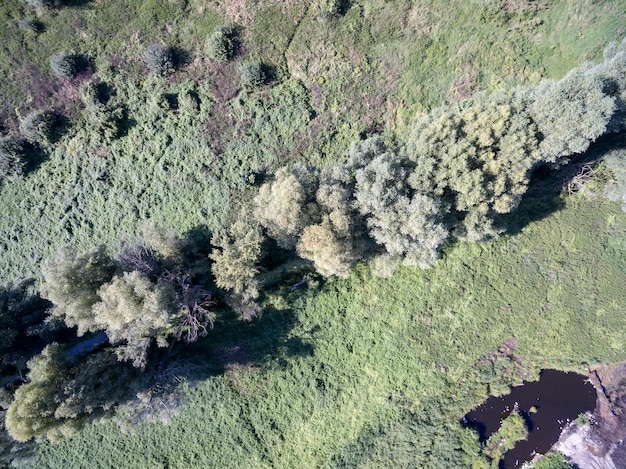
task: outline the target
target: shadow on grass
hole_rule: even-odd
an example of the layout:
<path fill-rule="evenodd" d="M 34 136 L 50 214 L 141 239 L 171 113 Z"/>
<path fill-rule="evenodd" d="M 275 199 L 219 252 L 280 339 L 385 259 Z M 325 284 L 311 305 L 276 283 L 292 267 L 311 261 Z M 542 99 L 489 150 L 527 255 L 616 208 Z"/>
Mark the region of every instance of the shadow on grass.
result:
<path fill-rule="evenodd" d="M 557 170 L 553 170 L 545 165 L 537 168 L 532 176 L 530 185 L 519 206 L 515 211 L 501 216 L 497 221 L 499 225 L 505 228 L 507 233 L 514 235 L 520 233 L 524 227 L 533 222 L 541 220 L 562 209 L 565 204 L 563 197 L 568 185 L 576 176 L 584 165 L 594 162 L 609 151 L 624 147 L 626 132 L 607 134 L 597 139 L 586 152 L 572 157 L 570 163 Z"/>
<path fill-rule="evenodd" d="M 297 322 L 297 316 L 289 309 L 266 308 L 260 316 L 250 321 L 243 321 L 214 295 L 216 300 L 212 308 L 215 313 L 214 325 L 205 336 L 189 344 L 172 338 L 168 348 L 158 348 L 154 340 L 145 346 L 151 348 L 145 369 L 134 368 L 129 361 L 119 361 L 117 354 L 123 349 L 110 344 L 102 331 L 77 338 L 75 329 L 48 330 L 44 311 L 35 318 L 42 332 L 48 332 L 36 343 L 29 343 L 26 350 L 16 350 L 15 359 L 6 363 L 4 374 L 17 376 L 8 392 L 13 393 L 19 386 L 23 389 L 18 406 L 30 406 L 29 395 L 37 404 L 32 409 L 32 418 L 45 420 L 44 429 L 68 429 L 77 430 L 96 419 L 113 416 L 108 409 L 121 406 L 130 417 L 125 421 L 134 424 L 145 420 L 171 418 L 172 410 L 182 405 L 180 382 L 192 384 L 228 373 L 229 379 L 246 369 L 286 366 L 290 357 L 312 355 L 312 345 L 290 334 Z M 190 288 L 213 290 L 209 259 L 211 234 L 207 227 L 200 226 L 188 232 L 181 241 L 181 264 L 163 264 L 166 269 L 181 269 L 188 274 Z M 29 358 L 39 353 L 53 340 L 61 345 L 52 345 L 39 359 L 39 369 L 44 369 L 55 378 L 46 383 L 41 381 L 41 372 L 28 375 L 22 357 Z M 69 402 L 73 408 L 72 415 L 50 417 L 39 415 L 38 407 L 65 409 Z M 16 303 L 17 292 L 9 292 L 5 303 L 11 306 L 14 316 L 19 317 L 26 305 Z M 40 386 L 51 387 L 45 397 L 37 394 Z M 4 318 L 11 322 L 13 316 L 7 317 L 0 316 L 0 327 Z M 34 325 L 27 323 L 23 329 L 33 330 Z M 0 439 L 9 441 L 4 434 L 0 434 Z M 63 386 L 54 386 L 53 382 L 62 382 Z M 5 451 L 0 441 L 0 455 Z M 33 385 L 26 384 L 29 378 L 33 380 Z M 3 298 L 0 294 L 0 307 Z"/>

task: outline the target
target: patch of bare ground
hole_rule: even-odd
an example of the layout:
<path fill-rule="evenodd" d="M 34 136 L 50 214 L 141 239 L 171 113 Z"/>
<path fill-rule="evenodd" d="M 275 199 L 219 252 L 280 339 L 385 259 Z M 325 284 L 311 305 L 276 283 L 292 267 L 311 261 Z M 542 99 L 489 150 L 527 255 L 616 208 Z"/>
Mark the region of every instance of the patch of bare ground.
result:
<path fill-rule="evenodd" d="M 471 97 L 479 91 L 479 73 L 469 64 L 465 64 L 462 70 L 456 77 L 451 86 L 448 96 L 450 101 L 453 102 L 460 101 Z"/>

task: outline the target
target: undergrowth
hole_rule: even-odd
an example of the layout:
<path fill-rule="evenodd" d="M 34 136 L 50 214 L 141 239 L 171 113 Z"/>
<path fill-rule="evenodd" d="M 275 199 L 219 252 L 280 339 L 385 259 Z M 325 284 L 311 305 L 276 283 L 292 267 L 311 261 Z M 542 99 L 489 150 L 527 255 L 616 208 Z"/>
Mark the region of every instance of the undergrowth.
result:
<path fill-rule="evenodd" d="M 399 467 L 419 462 L 420 467 L 466 467 L 478 458 L 477 435 L 461 427 L 458 419 L 491 392 L 502 392 L 506 385 L 535 375 L 543 367 L 582 371 L 592 363 L 621 361 L 626 343 L 626 323 L 620 308 L 624 303 L 626 256 L 623 243 L 614 242 L 626 235 L 626 216 L 616 204 L 598 199 L 590 201 L 579 195 L 566 198 L 563 209 L 522 229 L 521 233 L 480 244 L 458 243 L 430 270 L 403 269 L 391 279 L 374 278 L 364 267 L 356 270 L 348 280 L 330 279 L 306 291 L 297 290 L 284 296 L 267 292 L 265 315 L 256 326 L 235 333 L 218 324 L 203 354 L 222 373 L 197 382 L 189 390 L 184 409 L 168 426 L 144 424 L 122 435 L 114 423 L 92 426 L 77 436 L 55 445 L 43 444 L 28 467 L 80 467 L 90 461 L 103 461 L 100 467 L 208 467 Z M 513 352 L 522 366 L 508 376 L 498 361 L 483 360 L 513 336 L 518 341 Z M 285 321 L 294 325 L 285 333 Z"/>

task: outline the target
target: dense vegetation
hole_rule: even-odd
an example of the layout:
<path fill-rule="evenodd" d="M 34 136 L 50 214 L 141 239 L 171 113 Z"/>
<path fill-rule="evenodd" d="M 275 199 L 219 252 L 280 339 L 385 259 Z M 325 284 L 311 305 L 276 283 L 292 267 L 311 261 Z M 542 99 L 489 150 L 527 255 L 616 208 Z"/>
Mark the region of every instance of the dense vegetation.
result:
<path fill-rule="evenodd" d="M 500 393 L 545 366 L 582 370 L 587 363 L 623 359 L 624 216 L 619 207 L 596 196 L 625 202 L 623 131 L 626 124 L 626 41 L 602 48 L 625 31 L 618 29 L 626 14 L 617 5 L 562 1 L 549 4 L 518 2 L 377 2 L 371 1 L 145 2 L 10 2 L 3 6 L 1 69 L 0 214 L 2 292 L 0 318 L 4 387 L 0 403 L 8 432 L 2 435 L 2 459 L 26 467 L 82 467 L 95 460 L 103 467 L 401 466 L 454 467 L 496 465 L 508 445 L 481 451 L 474 431 L 459 426 L 459 417 L 489 393 Z M 497 434 L 523 439 L 524 431 L 512 417 Z M 561 195 L 562 177 L 569 181 L 569 196 Z M 600 60 L 575 69 L 587 58 Z"/>

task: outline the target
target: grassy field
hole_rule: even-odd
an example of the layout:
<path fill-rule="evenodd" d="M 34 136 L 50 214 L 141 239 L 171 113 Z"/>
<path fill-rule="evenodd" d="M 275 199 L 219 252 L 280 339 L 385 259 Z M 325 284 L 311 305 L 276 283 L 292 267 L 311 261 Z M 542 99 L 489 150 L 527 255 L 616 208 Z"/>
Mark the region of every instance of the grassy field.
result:
<path fill-rule="evenodd" d="M 205 375 L 193 375 L 182 412 L 168 425 L 144 423 L 121 434 L 117 423 L 96 424 L 63 443 L 41 445 L 27 467 L 231 467 L 466 467 L 479 456 L 476 437 L 458 424 L 460 417 L 489 393 L 502 393 L 508 384 L 535 375 L 541 366 L 584 371 L 590 364 L 623 360 L 626 341 L 626 320 L 622 310 L 626 288 L 626 215 L 614 203 L 571 196 L 563 200 L 563 208 L 541 220 L 528 223 L 519 233 L 482 244 L 455 244 L 438 264 L 426 271 L 406 268 L 387 281 L 374 278 L 364 269 L 358 269 L 349 280 L 312 281 L 308 290 L 286 294 L 281 290 L 269 294 L 266 311 L 256 324 L 219 323 L 205 347 L 194 350 L 206 365 Z M 514 337 L 513 349 L 497 349 Z"/>
<path fill-rule="evenodd" d="M 387 140 L 402 140 L 415 117 L 445 102 L 461 100 L 480 90 L 508 89 L 548 77 L 557 78 L 587 60 L 599 59 L 606 44 L 625 35 L 625 1 L 559 0 L 349 1 L 339 17 L 323 17 L 315 1 L 79 0 L 62 9 L 36 11 L 18 0 L 0 4 L 0 131 L 16 133 L 19 119 L 33 109 L 54 109 L 71 123 L 55 145 L 45 146 L 26 178 L 0 186 L 0 276 L 6 284 L 41 275 L 39 265 L 68 243 L 83 251 L 103 243 L 115 251 L 121 240 L 134 237 L 145 220 L 204 239 L 224 223 L 255 186 L 286 162 L 303 161 L 319 165 L 341 161 L 351 141 L 380 132 Z M 361 266 L 346 280 L 309 277 L 308 288 L 289 292 L 290 278 L 262 292 L 263 317 L 244 324 L 223 311 L 208 339 L 181 352 L 172 360 L 185 397 L 168 426 L 157 422 L 129 425 L 135 414 L 126 408 L 114 422 L 94 424 L 60 444 L 38 444 L 32 458 L 18 462 L 25 468 L 144 467 L 466 467 L 483 463 L 476 434 L 459 426 L 460 417 L 490 393 L 504 393 L 510 384 L 535 375 L 542 366 L 584 371 L 589 364 L 625 360 L 626 216 L 614 202 L 555 194 L 555 184 L 540 181 L 509 221 L 511 234 L 482 244 L 455 243 L 446 247 L 443 259 L 427 271 L 405 268 L 383 281 Z M 86 81 L 101 83 L 108 92 L 107 109 L 122 111 L 117 138 L 104 142 L 80 93 Z M 205 39 L 218 25 L 231 23 L 241 26 L 241 52 L 234 62 L 222 64 L 206 58 Z M 165 77 L 150 76 L 141 58 L 147 44 L 157 41 L 174 47 L 179 69 Z M 48 57 L 64 49 L 85 55 L 92 65 L 72 81 L 52 77 Z M 243 60 L 261 60 L 273 70 L 274 81 L 258 90 L 244 90 L 237 69 Z M 41 22 L 39 34 L 17 26 L 24 18 Z"/>
<path fill-rule="evenodd" d="M 6 131 L 17 129 L 17 115 L 25 116 L 30 109 L 51 108 L 64 115 L 72 125 L 54 148 L 45 148 L 37 168 L 24 180 L 0 187 L 0 273 L 6 283 L 25 277 L 39 278 L 39 262 L 54 255 L 67 242 L 82 250 L 104 243 L 115 250 L 121 237 L 133 237 L 139 225 L 149 218 L 181 234 L 193 229 L 211 232 L 220 226 L 229 210 L 253 183 L 283 164 L 297 159 L 319 165 L 341 159 L 351 141 L 380 131 L 390 139 L 402 139 L 407 126 L 417 115 L 444 102 L 464 98 L 481 89 L 493 90 L 536 81 L 543 76 L 557 77 L 585 60 L 597 58 L 609 40 L 622 37 L 625 11 L 619 2 L 562 1 L 546 3 L 500 2 L 394 2 L 354 1 L 341 16 L 323 20 L 316 2 L 193 2 L 148 0 L 137 2 L 73 2 L 71 6 L 49 11 L 35 10 L 17 1 L 1 5 L 0 37 L 5 38 L 0 54 L 0 94 L 3 98 L 0 113 Z M 102 84 L 110 95 L 109 108 L 120 108 L 125 116 L 119 137 L 110 142 L 99 141 L 79 90 L 86 80 Z M 236 22 L 241 26 L 241 55 L 234 63 L 222 64 L 206 59 L 205 38 L 217 24 Z M 149 78 L 142 57 L 146 45 L 155 40 L 170 45 L 183 57 L 178 71 L 163 79 Z M 253 93 L 242 90 L 237 72 L 238 61 L 258 58 L 275 69 L 276 82 Z M 48 57 L 63 49 L 82 54 L 92 63 L 89 69 L 70 81 L 52 77 Z M 37 19 L 43 32 L 37 33 L 17 26 L 22 19 Z"/>

